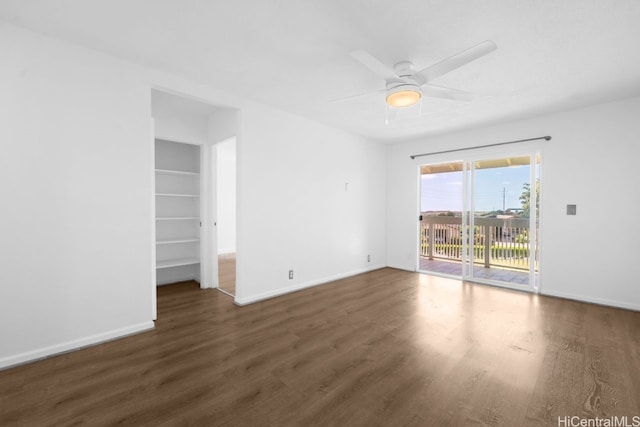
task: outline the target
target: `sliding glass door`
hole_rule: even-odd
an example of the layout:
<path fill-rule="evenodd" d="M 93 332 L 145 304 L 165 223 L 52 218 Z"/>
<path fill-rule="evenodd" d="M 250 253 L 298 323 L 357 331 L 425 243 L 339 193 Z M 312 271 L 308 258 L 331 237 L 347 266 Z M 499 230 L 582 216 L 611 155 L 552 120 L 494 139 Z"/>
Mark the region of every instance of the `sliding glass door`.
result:
<path fill-rule="evenodd" d="M 467 280 L 517 287 L 532 287 L 537 285 L 538 267 L 539 168 L 539 156 L 531 153 L 506 157 L 486 158 L 476 158 L 445 163 L 422 165 L 421 170 L 421 213 L 419 270 L 437 274 L 458 277 Z"/>

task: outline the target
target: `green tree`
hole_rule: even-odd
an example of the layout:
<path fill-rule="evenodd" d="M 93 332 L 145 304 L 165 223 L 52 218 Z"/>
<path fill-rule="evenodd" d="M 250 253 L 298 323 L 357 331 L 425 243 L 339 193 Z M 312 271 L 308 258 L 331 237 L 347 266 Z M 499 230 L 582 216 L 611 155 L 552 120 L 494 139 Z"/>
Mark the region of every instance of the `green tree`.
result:
<path fill-rule="evenodd" d="M 530 187 L 530 183 L 524 183 L 522 193 L 519 198 L 523 210 L 522 217 L 528 218 L 530 217 L 531 193 Z M 535 184 L 536 198 L 536 218 L 539 218 L 540 182 L 538 179 Z"/>

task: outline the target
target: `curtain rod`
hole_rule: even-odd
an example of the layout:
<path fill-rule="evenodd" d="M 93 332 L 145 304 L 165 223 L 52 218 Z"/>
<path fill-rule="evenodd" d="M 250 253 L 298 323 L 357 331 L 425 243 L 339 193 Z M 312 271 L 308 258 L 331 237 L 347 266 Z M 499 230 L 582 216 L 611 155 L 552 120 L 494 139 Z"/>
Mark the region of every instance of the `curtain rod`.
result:
<path fill-rule="evenodd" d="M 543 139 L 549 141 L 547 140 L 551 140 L 551 136 L 542 136 L 544 137 L 539 137 L 519 140 L 497 143 L 478 146 L 465 148 L 454 149 L 434 152 L 414 155 L 409 156 L 412 160 L 418 157 L 433 155 L 469 150 L 473 149 L 491 147 L 517 143 L 532 141 Z"/>

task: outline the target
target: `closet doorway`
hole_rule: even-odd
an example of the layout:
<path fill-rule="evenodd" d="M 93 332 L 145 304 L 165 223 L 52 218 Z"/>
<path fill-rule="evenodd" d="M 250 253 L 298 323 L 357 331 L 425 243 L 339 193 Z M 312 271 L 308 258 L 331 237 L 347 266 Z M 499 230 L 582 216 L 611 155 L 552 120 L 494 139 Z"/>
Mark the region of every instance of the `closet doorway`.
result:
<path fill-rule="evenodd" d="M 155 166 L 156 256 L 156 282 L 158 286 L 180 282 L 193 281 L 201 283 L 200 248 L 201 237 L 200 150 L 200 146 L 159 139 L 155 139 Z"/>

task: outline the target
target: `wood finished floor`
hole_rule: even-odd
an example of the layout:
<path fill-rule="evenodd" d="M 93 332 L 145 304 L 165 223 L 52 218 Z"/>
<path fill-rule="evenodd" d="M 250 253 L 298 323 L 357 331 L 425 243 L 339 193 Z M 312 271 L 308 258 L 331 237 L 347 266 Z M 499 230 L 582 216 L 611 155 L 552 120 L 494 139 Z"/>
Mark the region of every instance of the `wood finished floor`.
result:
<path fill-rule="evenodd" d="M 619 415 L 640 415 L 640 313 L 527 294 L 391 269 L 384 269 L 244 307 L 235 307 L 228 297 L 215 290 L 200 290 L 194 282 L 158 288 L 158 321 L 153 331 L 0 372 L 0 426 L 130 425 L 277 426 L 557 426 L 557 416 L 601 417 Z"/>
<path fill-rule="evenodd" d="M 222 289 L 230 294 L 235 296 L 236 266 L 236 253 L 230 253 L 228 254 L 222 254 L 218 256 L 218 266 L 219 288 Z"/>

